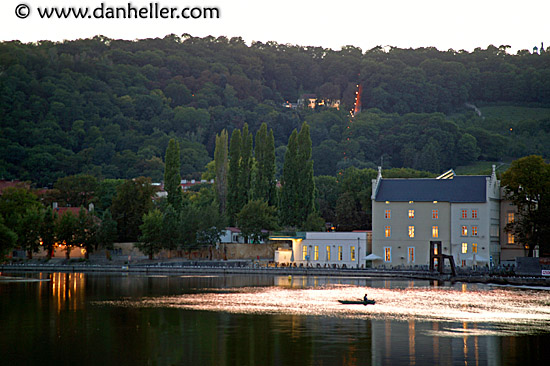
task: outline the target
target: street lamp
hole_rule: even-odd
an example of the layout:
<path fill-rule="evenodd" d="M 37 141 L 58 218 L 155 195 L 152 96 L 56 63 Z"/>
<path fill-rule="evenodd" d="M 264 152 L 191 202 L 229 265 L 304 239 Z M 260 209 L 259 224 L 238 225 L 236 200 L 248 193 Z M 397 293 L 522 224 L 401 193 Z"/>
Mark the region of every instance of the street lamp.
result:
<path fill-rule="evenodd" d="M 357 268 L 359 268 L 359 262 L 361 257 L 360 256 L 360 237 L 357 238 L 358 244 L 358 255 L 357 264 Z"/>

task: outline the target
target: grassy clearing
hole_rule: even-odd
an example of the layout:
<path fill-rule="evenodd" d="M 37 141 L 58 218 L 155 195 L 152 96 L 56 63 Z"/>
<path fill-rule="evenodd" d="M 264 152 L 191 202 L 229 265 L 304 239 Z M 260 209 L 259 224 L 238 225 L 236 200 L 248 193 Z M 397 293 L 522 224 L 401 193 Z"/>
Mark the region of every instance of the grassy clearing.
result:
<path fill-rule="evenodd" d="M 550 118 L 550 108 L 537 108 L 513 106 L 488 106 L 479 108 L 481 111 L 483 116 L 487 118 L 493 118 L 516 122 L 524 120 L 539 120 L 543 119 Z"/>
<path fill-rule="evenodd" d="M 478 161 L 469 165 L 462 166 L 458 166 L 455 170 L 456 175 L 490 175 L 492 172 L 492 165 L 495 165 L 497 174 L 500 174 L 507 170 L 510 164 L 501 162 L 482 161 Z"/>

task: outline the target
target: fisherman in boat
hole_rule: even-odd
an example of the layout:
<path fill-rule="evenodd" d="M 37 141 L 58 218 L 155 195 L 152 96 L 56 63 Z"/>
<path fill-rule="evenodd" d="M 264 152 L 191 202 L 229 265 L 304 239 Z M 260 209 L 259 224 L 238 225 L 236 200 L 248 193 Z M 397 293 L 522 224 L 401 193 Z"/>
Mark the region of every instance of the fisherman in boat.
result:
<path fill-rule="evenodd" d="M 366 295 L 365 293 L 363 300 L 366 304 L 368 301 L 367 293 Z"/>

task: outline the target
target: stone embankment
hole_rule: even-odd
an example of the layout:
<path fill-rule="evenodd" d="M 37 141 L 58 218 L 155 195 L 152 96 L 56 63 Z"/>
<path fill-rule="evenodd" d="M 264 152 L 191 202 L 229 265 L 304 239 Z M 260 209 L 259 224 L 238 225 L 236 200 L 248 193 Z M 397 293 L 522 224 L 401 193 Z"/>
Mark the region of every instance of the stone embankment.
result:
<path fill-rule="evenodd" d="M 441 274 L 424 270 L 415 271 L 411 270 L 331 268 L 293 267 L 271 267 L 261 263 L 242 260 L 232 261 L 197 261 L 161 262 L 147 261 L 131 264 L 124 263 L 120 264 L 97 264 L 82 262 L 28 263 L 12 263 L 0 265 L 0 273 L 29 272 L 67 272 L 100 273 L 156 274 L 170 275 L 193 274 L 201 275 L 205 273 L 224 275 L 238 274 L 243 275 L 263 275 L 324 276 L 347 277 L 420 279 L 441 282 L 460 282 L 520 286 L 537 286 L 550 287 L 550 278 L 539 276 L 525 276 L 478 274 L 452 276 L 448 274 Z"/>

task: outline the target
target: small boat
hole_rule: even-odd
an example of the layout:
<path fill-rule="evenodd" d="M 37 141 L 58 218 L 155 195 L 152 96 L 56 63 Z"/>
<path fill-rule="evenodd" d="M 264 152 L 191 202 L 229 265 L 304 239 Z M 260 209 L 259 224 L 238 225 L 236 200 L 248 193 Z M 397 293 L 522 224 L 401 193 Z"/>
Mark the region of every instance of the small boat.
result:
<path fill-rule="evenodd" d="M 365 301 L 363 300 L 337 300 L 342 304 L 363 304 L 361 305 L 375 304 L 375 300 L 370 300 L 370 299 Z"/>

